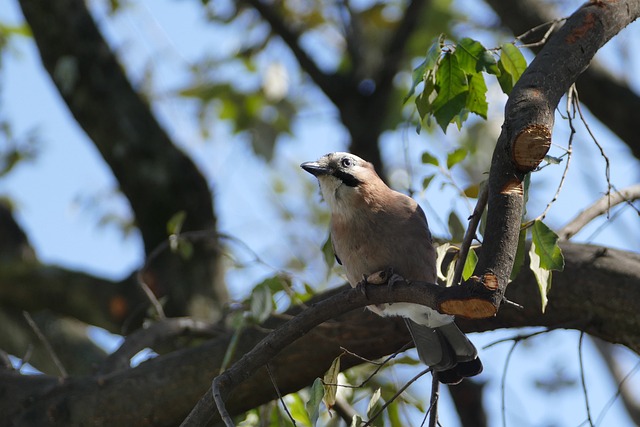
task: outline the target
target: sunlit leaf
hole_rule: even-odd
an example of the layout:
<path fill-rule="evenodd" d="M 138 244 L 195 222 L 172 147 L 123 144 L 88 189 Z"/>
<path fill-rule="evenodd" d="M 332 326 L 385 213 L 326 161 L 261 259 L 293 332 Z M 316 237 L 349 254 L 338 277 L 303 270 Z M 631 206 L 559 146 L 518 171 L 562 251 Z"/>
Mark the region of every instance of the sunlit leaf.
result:
<path fill-rule="evenodd" d="M 421 159 L 423 164 L 429 164 L 437 166 L 439 165 L 439 162 L 437 158 L 429 153 L 430 152 L 423 152 Z"/>
<path fill-rule="evenodd" d="M 557 244 L 558 236 L 541 221 L 536 220 L 531 228 L 532 236 L 532 241 L 529 253 L 530 257 L 530 267 L 533 272 L 539 287 L 541 299 L 542 311 L 545 311 L 548 300 L 547 296 L 551 286 L 552 270 L 557 270 L 562 271 L 564 268 L 564 259 L 561 249 Z"/>
<path fill-rule="evenodd" d="M 527 67 L 526 61 L 519 48 L 511 43 L 506 43 L 501 46 L 501 52 L 500 59 L 498 62 L 498 67 L 501 73 L 498 80 L 504 92 L 508 94 L 510 93 L 513 87 Z"/>
<path fill-rule="evenodd" d="M 362 419 L 358 414 L 354 414 L 351 422 L 350 427 L 361 427 L 364 423 Z"/>
<path fill-rule="evenodd" d="M 446 278 L 442 272 L 442 265 L 449 249 L 453 246 L 447 242 L 436 247 L 436 251 L 437 259 L 436 258 L 437 274 L 439 279 L 444 281 Z"/>
<path fill-rule="evenodd" d="M 305 402 L 304 402 L 299 393 L 293 393 L 290 395 L 291 400 L 288 404 L 288 409 L 294 419 L 299 422 L 306 426 L 311 426 L 312 422 L 307 411 Z"/>
<path fill-rule="evenodd" d="M 469 94 L 466 103 L 466 107 L 470 112 L 474 113 L 487 120 L 488 106 L 486 98 L 487 90 L 488 90 L 482 73 L 476 73 L 469 76 Z"/>
<path fill-rule="evenodd" d="M 469 279 L 472 276 L 478 261 L 478 257 L 475 251 L 471 247 L 466 258 L 464 267 L 462 275 L 462 279 L 465 280 Z"/>
<path fill-rule="evenodd" d="M 456 115 L 460 113 L 465 106 L 469 88 L 466 75 L 463 70 L 459 67 L 457 59 L 450 53 L 445 54 L 440 63 L 436 75 L 436 86 L 438 94 L 432 104 L 433 114 L 437 122 L 445 133 L 447 127 L 452 121 Z"/>
<path fill-rule="evenodd" d="M 529 253 L 530 259 L 530 268 L 534 275 L 540 292 L 542 312 L 545 312 L 548 301 L 548 293 L 551 287 L 552 274 L 551 270 L 545 269 L 540 266 L 540 258 L 536 252 L 535 244 L 532 242 Z"/>
<path fill-rule="evenodd" d="M 545 269 L 562 271 L 564 268 L 564 258 L 561 250 L 557 243 L 558 241 L 558 236 L 540 220 L 536 220 L 531 228 L 532 236 L 532 242 L 534 242 L 536 246 L 536 252 L 540 259 L 540 266 Z"/>
<path fill-rule="evenodd" d="M 460 67 L 466 74 L 474 74 L 482 70 L 479 65 L 479 62 L 483 54 L 486 50 L 483 45 L 479 42 L 470 38 L 464 38 L 456 45 L 454 54 L 458 61 Z"/>
<path fill-rule="evenodd" d="M 465 159 L 469 151 L 465 148 L 461 147 L 462 148 L 458 148 L 452 152 L 447 155 L 447 168 L 450 169 L 455 165 L 459 163 Z"/>

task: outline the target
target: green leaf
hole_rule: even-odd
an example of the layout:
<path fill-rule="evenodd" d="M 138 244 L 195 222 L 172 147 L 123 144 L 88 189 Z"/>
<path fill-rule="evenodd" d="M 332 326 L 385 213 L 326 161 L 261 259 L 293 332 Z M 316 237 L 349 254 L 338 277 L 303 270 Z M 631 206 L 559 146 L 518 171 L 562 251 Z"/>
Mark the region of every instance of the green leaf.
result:
<path fill-rule="evenodd" d="M 321 378 L 316 378 L 311 388 L 310 392 L 310 396 L 309 400 L 305 403 L 305 408 L 309 416 L 311 422 L 311 426 L 315 426 L 317 422 L 319 415 L 319 406 L 322 401 L 324 393 L 324 389 Z"/>
<path fill-rule="evenodd" d="M 535 252 L 540 258 L 540 266 L 545 269 L 562 271 L 564 268 L 564 258 L 561 250 L 557 243 L 558 239 L 557 234 L 550 229 L 541 220 L 537 220 L 533 222 L 532 231 L 532 241 L 535 245 Z"/>
<path fill-rule="evenodd" d="M 540 291 L 542 312 L 544 313 L 548 302 L 548 293 L 551 287 L 551 270 L 545 269 L 540 266 L 541 261 L 536 251 L 536 245 L 532 242 L 529 253 L 530 257 L 530 268 L 534 274 Z"/>
<path fill-rule="evenodd" d="M 455 242 L 460 242 L 463 240 L 465 232 L 465 228 L 461 221 L 456 213 L 452 211 L 449 216 L 448 223 L 449 231 L 451 235 L 451 240 Z"/>
<path fill-rule="evenodd" d="M 486 99 L 487 87 L 482 73 L 476 73 L 469 76 L 469 94 L 466 103 L 466 107 L 469 111 L 478 115 L 486 120 L 488 111 L 488 104 Z"/>
<path fill-rule="evenodd" d="M 447 242 L 436 247 L 436 251 L 437 259 L 436 258 L 437 275 L 440 280 L 446 280 L 446 277 L 442 273 L 442 265 L 449 249 L 453 246 Z"/>
<path fill-rule="evenodd" d="M 421 159 L 423 164 L 429 164 L 437 166 L 439 165 L 439 163 L 438 159 L 434 156 L 427 152 L 424 152 Z"/>
<path fill-rule="evenodd" d="M 322 251 L 325 263 L 329 271 L 334 266 L 335 260 L 335 256 L 330 233 L 322 247 Z"/>
<path fill-rule="evenodd" d="M 466 74 L 474 74 L 481 70 L 479 62 L 486 49 L 480 42 L 469 38 L 463 38 L 456 46 L 454 54 L 458 61 L 460 67 Z"/>
<path fill-rule="evenodd" d="M 501 73 L 498 67 L 496 59 L 492 53 L 485 50 L 481 55 L 478 62 L 478 65 L 481 70 L 494 75 L 499 76 Z"/>
<path fill-rule="evenodd" d="M 168 235 L 179 235 L 181 231 L 183 225 L 186 218 L 186 211 L 182 210 L 174 214 L 168 221 L 166 226 Z"/>
<path fill-rule="evenodd" d="M 324 375 L 323 381 L 324 389 L 324 396 L 323 400 L 328 410 L 331 410 L 335 403 L 338 385 L 338 376 L 340 372 L 340 359 L 342 355 L 340 355 L 334 359 L 328 371 Z"/>
<path fill-rule="evenodd" d="M 509 94 L 513 87 L 527 67 L 526 61 L 519 48 L 511 43 L 506 43 L 501 46 L 501 54 L 498 64 L 501 74 L 498 80 L 504 92 Z"/>
<path fill-rule="evenodd" d="M 311 426 L 312 424 L 308 411 L 307 411 L 305 402 L 301 398 L 299 393 L 291 393 L 291 400 L 288 404 L 288 408 L 293 418 L 297 421 L 302 423 L 306 426 Z"/>
<path fill-rule="evenodd" d="M 450 52 L 443 57 L 436 73 L 436 83 L 437 95 L 432 104 L 433 114 L 437 122 L 446 133 L 447 125 L 451 123 L 455 116 L 459 114 L 465 106 L 469 88 L 466 75 L 463 70 L 459 67 L 457 59 Z"/>
<path fill-rule="evenodd" d="M 564 268 L 564 259 L 561 250 L 557 244 L 558 236 L 541 221 L 535 220 L 531 229 L 532 235 L 532 241 L 529 253 L 530 257 L 530 267 L 533 272 L 539 287 L 541 298 L 542 311 L 545 311 L 548 300 L 547 296 L 551 286 L 551 270 L 557 270 L 562 271 Z"/>
<path fill-rule="evenodd" d="M 426 190 L 430 184 L 431 182 L 435 177 L 435 175 L 432 175 L 428 176 L 423 179 L 422 186 L 423 190 Z"/>
<path fill-rule="evenodd" d="M 351 422 L 350 427 L 359 427 L 363 424 L 363 420 L 362 419 L 359 415 L 355 414 L 354 414 Z"/>
<path fill-rule="evenodd" d="M 472 276 L 478 261 L 478 257 L 474 250 L 470 247 L 464 266 L 462 275 L 462 279 L 466 281 L 468 279 Z"/>
<path fill-rule="evenodd" d="M 465 159 L 468 153 L 467 149 L 462 147 L 455 150 L 447 155 L 447 168 L 450 169 L 455 165 L 459 163 Z"/>
<path fill-rule="evenodd" d="M 441 54 L 444 40 L 444 35 L 442 34 L 436 38 L 428 50 L 424 60 L 412 71 L 412 85 L 408 93 L 403 100 L 403 104 L 413 95 L 417 86 L 422 82 L 426 80 L 426 76 L 429 71 L 434 69 Z M 423 91 L 424 94 L 427 91 Z M 427 96 L 430 93 L 426 93 Z"/>
<path fill-rule="evenodd" d="M 513 88 L 513 80 L 511 75 L 505 71 L 504 67 L 501 61 L 498 61 L 498 68 L 500 73 L 497 77 L 500 86 L 502 90 L 505 94 L 509 95 Z"/>
<path fill-rule="evenodd" d="M 372 395 L 368 405 L 366 413 L 369 418 L 375 413 L 374 410 L 381 397 L 381 388 L 378 388 Z"/>

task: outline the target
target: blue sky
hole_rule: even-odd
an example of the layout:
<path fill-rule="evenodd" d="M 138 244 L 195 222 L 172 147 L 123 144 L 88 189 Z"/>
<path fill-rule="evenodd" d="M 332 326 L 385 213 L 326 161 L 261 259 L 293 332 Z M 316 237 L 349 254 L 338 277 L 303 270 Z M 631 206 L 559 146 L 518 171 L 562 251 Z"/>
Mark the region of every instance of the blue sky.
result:
<path fill-rule="evenodd" d="M 279 141 L 275 162 L 270 166 L 250 155 L 250 145 L 246 138 L 232 135 L 226 123 L 212 123 L 211 137 L 203 138 L 194 117 L 195 104 L 171 95 L 189 81 L 188 64 L 217 49 L 232 51 L 239 47 L 239 33 L 207 25 L 199 13 L 199 3 L 161 1 L 132 3 L 125 12 L 108 19 L 101 1 L 90 3 L 107 38 L 127 66 L 131 80 L 140 84 L 148 66 L 153 68 L 151 91 L 155 95 L 154 112 L 176 142 L 193 157 L 213 187 L 221 230 L 243 241 L 273 268 L 253 264 L 242 268 L 231 268 L 227 276 L 232 295 L 239 299 L 264 277 L 284 268 L 296 256 L 310 266 L 295 275 L 317 287 L 327 286 L 324 264 L 319 250 L 326 237 L 325 229 L 304 226 L 309 204 L 321 204 L 320 198 L 304 195 L 310 179 L 297 166 L 330 151 L 344 150 L 349 139 L 335 112 L 322 95 L 311 89 L 308 106 L 294 122 L 293 135 Z M 43 69 L 32 41 L 16 39 L 3 59 L 0 110 L 11 122 L 16 136 L 35 130 L 39 135 L 38 157 L 0 180 L 0 196 L 9 196 L 17 205 L 16 215 L 43 262 L 58 264 L 116 279 L 127 275 L 143 261 L 143 247 L 136 232 L 125 236 L 115 225 L 98 225 L 105 212 L 128 217 L 128 203 L 116 192 L 116 182 L 82 130 L 76 125 Z M 578 333 L 558 331 L 536 338 L 516 349 L 507 380 L 509 425 L 577 425 L 584 420 L 584 397 L 577 387 L 550 395 L 531 386 L 541 374 L 559 371 L 576 378 Z M 605 192 L 604 163 L 583 129 L 575 139 L 572 166 L 563 192 L 547 218 L 552 227 L 562 226 L 577 213 L 576 208 L 587 206 Z M 400 188 L 410 180 L 403 171 L 403 145 L 412 158 L 418 158 L 426 145 L 441 155 L 454 148 L 457 132 L 451 127 L 447 135 L 417 136 L 410 125 L 408 131 L 387 132 L 381 142 L 395 184 Z M 599 230 L 604 220 L 595 223 L 579 234 L 575 240 L 640 252 L 640 229 L 637 215 L 627 208 L 613 223 Z M 640 169 L 626 147 L 592 118 L 590 122 L 612 162 L 611 179 L 618 189 L 637 182 Z M 464 216 L 466 205 L 456 199 L 453 190 L 435 185 L 416 196 L 426 211 L 436 235 L 447 237 L 446 218 L 452 208 Z M 509 344 L 503 344 L 481 352 L 485 364 L 491 425 L 499 425 L 499 383 Z M 585 355 L 590 402 L 595 416 L 616 390 L 607 377 L 596 374 L 606 369 L 587 340 Z M 623 44 L 606 47 L 599 58 L 634 79 L 631 84 L 638 89 L 638 54 L 622 64 L 617 58 L 638 35 L 637 23 L 619 36 Z M 557 186 L 563 167 L 549 167 L 534 175 L 529 211 L 533 216 L 541 212 Z M 265 67 L 278 62 L 288 71 L 287 87 L 290 95 L 299 97 L 306 88 L 292 69 L 292 60 L 285 48 L 276 42 L 268 55 L 261 57 Z M 22 22 L 15 0 L 0 9 L 0 22 Z M 617 403 L 609 412 L 604 425 L 632 425 Z M 480 346 L 517 332 L 476 334 L 471 337 Z M 496 92 L 490 109 L 499 129 L 504 98 Z M 567 127 L 558 116 L 553 143 L 566 146 Z M 455 425 L 449 400 L 444 400 L 443 425 Z M 415 166 L 413 180 L 419 183 L 429 168 Z M 623 357 L 630 369 L 638 356 L 621 349 Z M 236 245 L 232 248 L 237 258 L 248 259 L 250 254 Z M 300 213 L 300 220 L 282 221 L 284 212 Z M 331 65 L 332 53 L 319 51 L 324 64 Z M 285 194 L 274 190 L 280 181 L 287 185 Z M 398 381 L 411 376 L 398 368 Z"/>

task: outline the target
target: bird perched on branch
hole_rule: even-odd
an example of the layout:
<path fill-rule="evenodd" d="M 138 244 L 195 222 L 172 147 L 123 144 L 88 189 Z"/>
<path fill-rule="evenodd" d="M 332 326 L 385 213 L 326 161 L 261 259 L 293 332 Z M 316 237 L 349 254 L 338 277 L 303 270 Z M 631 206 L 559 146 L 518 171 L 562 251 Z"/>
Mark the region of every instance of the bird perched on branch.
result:
<path fill-rule="evenodd" d="M 349 283 L 354 287 L 365 285 L 363 278 L 380 271 L 391 269 L 398 279 L 436 283 L 436 255 L 426 217 L 423 211 L 413 199 L 389 188 L 376 173 L 372 164 L 350 153 L 335 152 L 325 155 L 317 161 L 304 163 L 300 166 L 318 179 L 322 194 L 331 211 L 331 238 L 337 261 L 344 266 Z M 465 377 L 473 376 L 482 372 L 482 364 L 477 356 L 476 348 L 456 325 L 453 316 L 443 314 L 422 305 L 407 303 L 389 303 L 367 307 L 380 316 L 403 316 L 417 348 L 420 359 L 435 372 L 442 383 L 457 384 Z"/>

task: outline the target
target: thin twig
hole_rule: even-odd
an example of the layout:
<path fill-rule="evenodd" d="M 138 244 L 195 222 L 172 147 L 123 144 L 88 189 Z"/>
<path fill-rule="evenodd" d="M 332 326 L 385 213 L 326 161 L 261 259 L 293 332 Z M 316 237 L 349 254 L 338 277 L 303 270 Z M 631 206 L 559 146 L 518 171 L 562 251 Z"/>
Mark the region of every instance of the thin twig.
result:
<path fill-rule="evenodd" d="M 575 117 L 575 103 L 577 100 L 573 95 L 578 93 L 574 83 L 570 88 L 567 94 L 567 118 L 570 129 L 570 133 L 566 151 L 567 156 L 567 160 L 565 164 L 565 168 L 560 180 L 558 187 L 551 201 L 547 205 L 541 215 L 539 215 L 537 219 L 541 221 L 545 218 L 552 205 L 557 199 L 561 191 L 568 173 L 572 156 L 572 149 L 573 139 L 576 133 L 576 131 L 573 125 L 572 111 L 569 109 L 573 108 L 573 117 Z"/>
<path fill-rule="evenodd" d="M 460 248 L 452 282 L 453 286 L 458 285 L 461 281 L 465 263 L 473 240 L 476 236 L 476 231 L 488 200 L 488 185 L 484 185 L 481 190 L 475 207 L 473 212 L 469 219 L 469 223 L 462 243 Z"/>
<path fill-rule="evenodd" d="M 295 419 L 294 419 L 289 411 L 287 406 L 279 389 L 277 385 L 274 377 L 270 368 L 270 366 L 268 362 L 265 366 L 266 369 L 272 384 L 284 409 L 290 420 L 294 426 L 297 426 Z"/>
<path fill-rule="evenodd" d="M 355 386 L 346 384 L 338 384 L 324 383 L 325 385 L 356 389 L 361 388 L 377 374 L 391 359 L 395 358 L 399 354 L 403 352 L 411 346 L 411 341 L 401 348 L 386 358 L 382 362 L 378 362 L 370 360 L 351 352 L 343 347 L 340 347 L 343 352 L 359 359 L 368 363 L 379 366 L 360 384 Z"/>
<path fill-rule="evenodd" d="M 506 427 L 507 423 L 506 422 L 506 379 L 507 371 L 510 361 L 512 355 L 517 345 L 521 341 L 517 340 L 513 342 L 513 343 L 507 355 L 503 371 L 501 382 L 501 406 L 502 426 Z"/>
<path fill-rule="evenodd" d="M 416 381 L 427 373 L 431 371 L 431 368 L 426 368 L 411 379 L 404 385 L 371 417 L 362 427 L 370 426 L 373 421 L 394 401 L 411 385 Z"/>
<path fill-rule="evenodd" d="M 438 420 L 438 409 L 439 391 L 440 383 L 438 379 L 438 373 L 433 371 L 432 378 L 432 383 L 430 403 L 429 423 L 428 426 L 431 427 L 436 427 Z"/>
<path fill-rule="evenodd" d="M 638 361 L 634 367 L 624 376 L 618 384 L 616 392 L 612 398 L 605 404 L 600 414 L 595 422 L 596 426 L 600 425 L 606 414 L 611 407 L 615 402 L 617 398 L 621 396 L 623 391 L 623 387 L 627 380 L 633 376 L 640 368 L 640 361 Z"/>
<path fill-rule="evenodd" d="M 23 315 L 25 319 L 45 348 L 60 373 L 62 378 L 67 378 L 68 374 L 66 370 L 55 352 L 48 339 L 44 335 L 29 313 L 27 311 L 23 311 Z"/>
<path fill-rule="evenodd" d="M 578 350 L 579 356 L 580 374 L 582 387 L 583 391 L 587 414 L 587 420 L 590 426 L 590 427 L 594 427 L 594 425 L 591 414 L 589 401 L 588 396 L 588 391 L 586 386 L 585 375 L 584 376 L 585 371 L 584 367 L 583 358 L 582 346 L 585 333 L 582 331 L 580 334 Z"/>
<path fill-rule="evenodd" d="M 573 219 L 558 232 L 560 239 L 567 240 L 571 238 L 594 219 L 609 211 L 609 209 L 621 203 L 626 203 L 630 205 L 637 211 L 639 210 L 631 202 L 640 199 L 640 184 L 633 185 L 605 196 L 599 199 L 590 206 L 584 209 Z"/>
<path fill-rule="evenodd" d="M 610 204 L 612 186 L 610 176 L 610 161 L 603 148 L 595 136 L 587 122 L 582 112 L 581 107 L 579 101 L 577 92 L 575 93 L 576 99 L 575 105 L 577 109 L 579 115 L 582 122 L 593 141 L 599 149 L 601 155 L 605 161 L 605 172 L 607 184 L 607 192 L 606 194 L 609 199 L 609 210 L 611 206 Z M 609 218 L 608 210 L 607 212 L 607 218 Z"/>
<path fill-rule="evenodd" d="M 540 46 L 545 44 L 551 34 L 558 24 L 567 20 L 569 18 L 565 17 L 540 24 L 528 30 L 524 33 L 514 38 L 520 41 L 528 36 L 533 33 L 544 27 L 549 26 L 549 29 L 545 33 L 541 40 L 537 42 L 528 44 L 524 44 L 519 46 L 521 48 L 528 48 Z"/>

